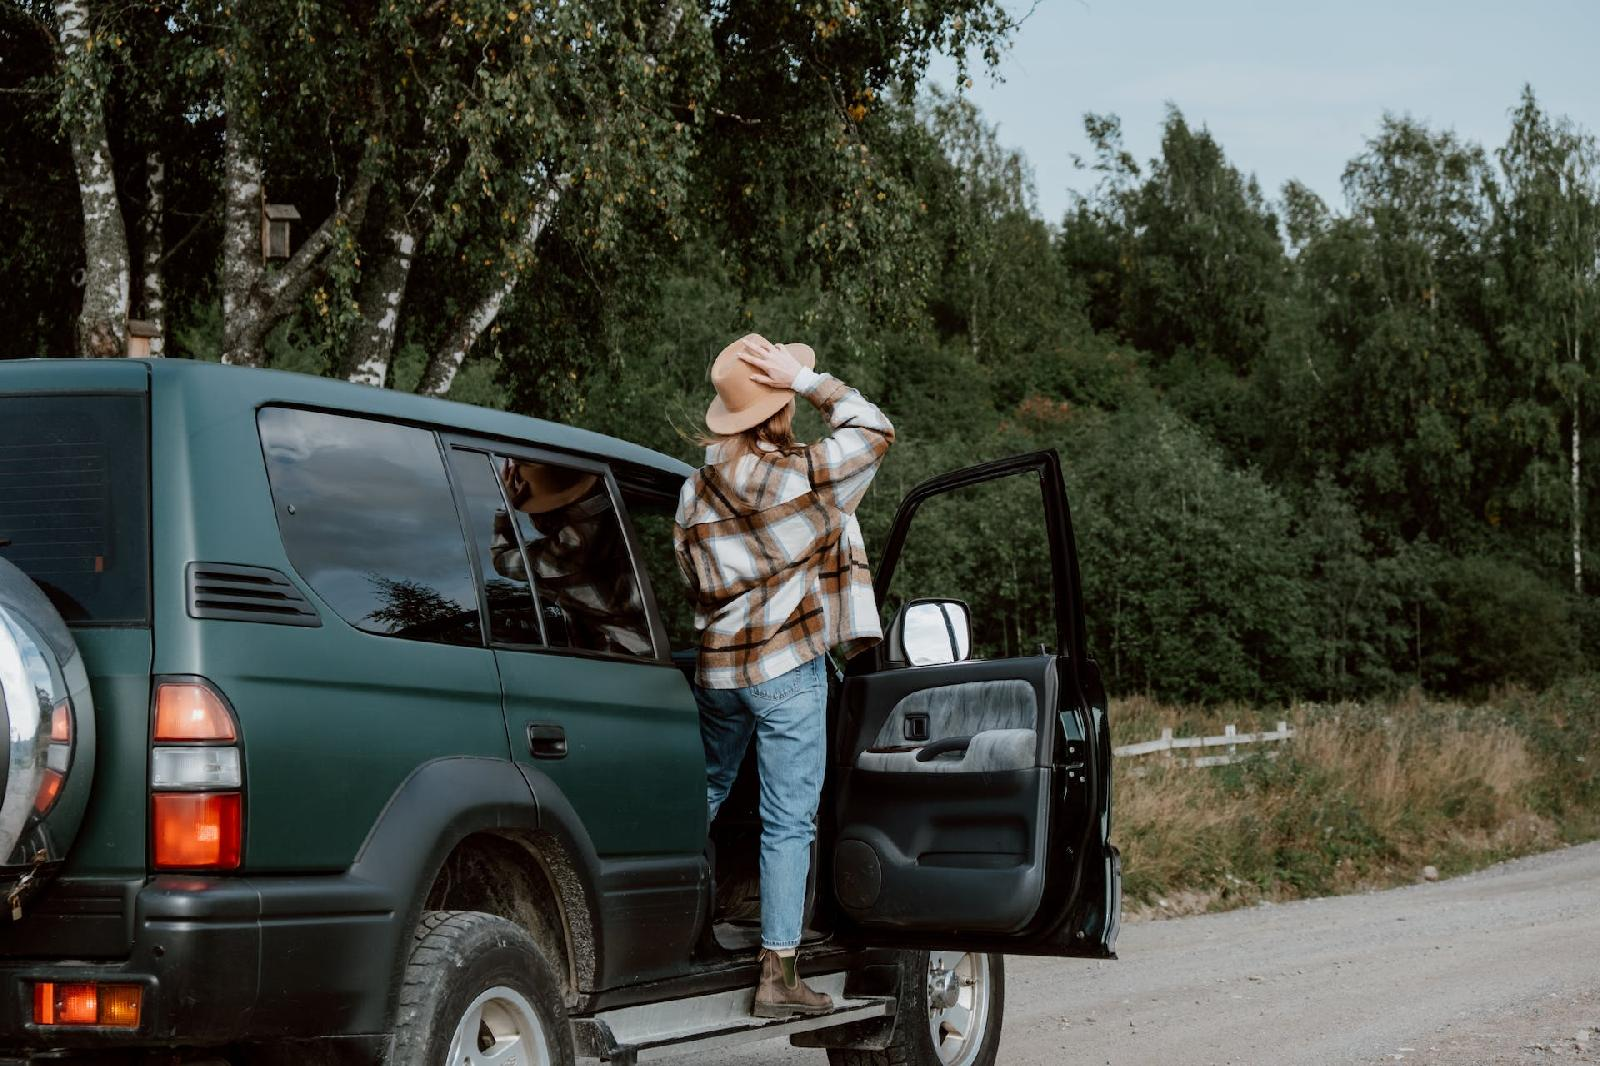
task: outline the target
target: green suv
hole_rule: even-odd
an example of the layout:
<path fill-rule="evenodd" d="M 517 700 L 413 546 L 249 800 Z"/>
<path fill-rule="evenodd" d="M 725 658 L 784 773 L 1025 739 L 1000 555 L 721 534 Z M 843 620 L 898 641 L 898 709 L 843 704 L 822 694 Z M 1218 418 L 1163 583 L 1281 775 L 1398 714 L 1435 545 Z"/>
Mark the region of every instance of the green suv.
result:
<path fill-rule="evenodd" d="M 306 376 L 174 360 L 0 361 L 0 702 L 9 735 L 0 819 L 0 1063 L 43 1061 L 496 1064 L 631 1063 L 783 1034 L 839 1063 L 980 1066 L 995 1061 L 1003 1004 L 1002 953 L 1113 958 L 1120 902 L 1119 854 L 1111 844 L 1107 704 L 1085 635 L 1070 520 L 1056 453 L 1034 453 L 941 476 L 905 496 L 882 554 L 877 593 L 892 619 L 881 647 L 831 671 L 830 756 L 810 889 L 801 972 L 836 1003 L 827 1017 L 765 1020 L 749 1016 L 759 938 L 755 753 L 714 824 L 708 824 L 686 605 L 672 559 L 670 528 L 685 464 L 620 440 L 536 419 Z M 1040 576 L 1002 597 L 945 590 L 971 568 L 939 547 L 954 501 L 982 502 L 1001 487 L 1023 503 L 1010 532 L 1030 543 Z M 564 507 L 528 508 L 516 491 L 532 472 L 564 479 Z"/>

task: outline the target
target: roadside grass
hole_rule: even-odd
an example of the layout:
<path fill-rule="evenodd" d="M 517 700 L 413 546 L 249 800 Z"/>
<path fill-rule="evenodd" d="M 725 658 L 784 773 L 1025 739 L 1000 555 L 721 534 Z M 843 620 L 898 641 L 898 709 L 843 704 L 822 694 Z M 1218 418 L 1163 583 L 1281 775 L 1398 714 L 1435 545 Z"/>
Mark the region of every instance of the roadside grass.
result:
<path fill-rule="evenodd" d="M 1167 706 L 1136 697 L 1112 703 L 1113 736 L 1117 744 L 1153 739 L 1168 725 L 1180 736 L 1218 734 L 1229 721 L 1250 732 L 1289 719 L 1297 734 L 1283 745 L 1263 746 L 1245 762 L 1205 770 L 1172 765 L 1159 755 L 1114 760 L 1114 837 L 1123 849 L 1127 910 L 1131 917 L 1182 914 L 1412 883 L 1432 864 L 1444 877 L 1524 854 L 1600 837 L 1600 674 L 1570 679 L 1539 693 L 1508 688 L 1475 705 L 1410 695 L 1395 700 L 1272 708 Z"/>

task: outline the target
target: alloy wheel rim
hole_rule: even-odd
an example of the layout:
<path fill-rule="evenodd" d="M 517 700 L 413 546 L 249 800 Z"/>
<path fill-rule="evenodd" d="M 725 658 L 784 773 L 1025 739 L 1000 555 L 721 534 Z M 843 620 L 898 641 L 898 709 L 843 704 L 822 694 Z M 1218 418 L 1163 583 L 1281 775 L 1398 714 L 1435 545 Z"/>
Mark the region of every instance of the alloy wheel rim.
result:
<path fill-rule="evenodd" d="M 446 1061 L 449 1066 L 551 1066 L 545 1033 L 534 1008 L 522 994 L 506 986 L 496 986 L 481 993 L 465 1010 L 454 1032 Z"/>
<path fill-rule="evenodd" d="M 976 1059 L 986 1034 L 990 991 L 989 962 L 987 953 L 931 952 L 929 958 L 927 998 L 930 1033 L 933 1047 L 942 1066 L 967 1066 Z"/>

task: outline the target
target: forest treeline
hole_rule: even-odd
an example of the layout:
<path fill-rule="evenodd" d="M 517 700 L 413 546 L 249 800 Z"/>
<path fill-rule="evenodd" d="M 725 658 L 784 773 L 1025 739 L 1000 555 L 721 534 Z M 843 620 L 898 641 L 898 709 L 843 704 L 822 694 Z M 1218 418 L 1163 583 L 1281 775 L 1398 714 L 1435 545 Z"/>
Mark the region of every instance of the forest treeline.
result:
<path fill-rule="evenodd" d="M 1059 219 L 1039 216 L 1027 165 L 967 102 L 921 84 L 928 56 L 943 48 L 994 56 L 1014 28 L 997 3 L 718 3 L 696 18 L 669 4 L 391 3 L 387 10 L 266 0 L 230 17 L 190 4 L 11 3 L 2 17 L 0 323 L 13 356 L 83 351 L 101 322 L 160 315 L 168 355 L 262 364 L 450 395 L 603 430 L 692 459 L 710 358 L 740 332 L 809 341 L 829 368 L 886 408 L 900 436 L 862 512 L 870 540 L 879 544 L 900 494 L 924 476 L 1017 451 L 1055 446 L 1064 457 L 1093 648 L 1114 691 L 1198 701 L 1355 697 L 1411 689 L 1473 694 L 1510 681 L 1538 686 L 1600 664 L 1600 622 L 1585 547 L 1597 520 L 1591 452 L 1600 412 L 1592 365 L 1600 335 L 1600 160 L 1592 135 L 1544 109 L 1531 88 L 1508 106 L 1504 143 L 1485 147 L 1402 115 L 1381 115 L 1343 173 L 1343 203 L 1326 204 L 1302 183 L 1263 191 L 1203 126 L 1170 109 L 1155 159 L 1134 160 L 1113 115 L 1085 115 L 1093 189 Z M 970 507 L 939 540 L 976 612 L 1012 613 L 1017 642 L 1032 631 L 1043 557 L 1020 537 L 1028 523 L 1002 509 Z M 112 163 L 125 293 L 107 312 L 88 289 L 105 270 L 106 213 L 88 219 L 84 153 L 99 143 Z M 261 266 L 248 197 L 296 203 L 295 258 Z M 93 49 L 74 42 L 59 13 L 79 8 Z"/>

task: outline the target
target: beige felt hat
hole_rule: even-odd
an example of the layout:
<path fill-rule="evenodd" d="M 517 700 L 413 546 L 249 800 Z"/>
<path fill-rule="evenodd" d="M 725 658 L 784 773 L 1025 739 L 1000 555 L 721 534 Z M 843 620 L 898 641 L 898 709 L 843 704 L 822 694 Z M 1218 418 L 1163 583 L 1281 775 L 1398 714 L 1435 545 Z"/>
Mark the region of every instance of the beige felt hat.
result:
<path fill-rule="evenodd" d="M 598 481 L 597 476 L 591 473 L 536 462 L 507 460 L 502 468 L 501 477 L 512 507 L 530 514 L 544 514 L 561 508 L 587 495 Z"/>
<path fill-rule="evenodd" d="M 705 419 L 708 428 L 716 434 L 734 434 L 755 427 L 784 407 L 794 396 L 792 390 L 764 385 L 751 380 L 754 369 L 738 355 L 745 342 L 742 338 L 728 345 L 718 355 L 711 368 L 711 380 L 718 394 L 708 408 Z M 778 345 L 808 370 L 815 367 L 815 353 L 810 346 L 796 341 Z"/>

